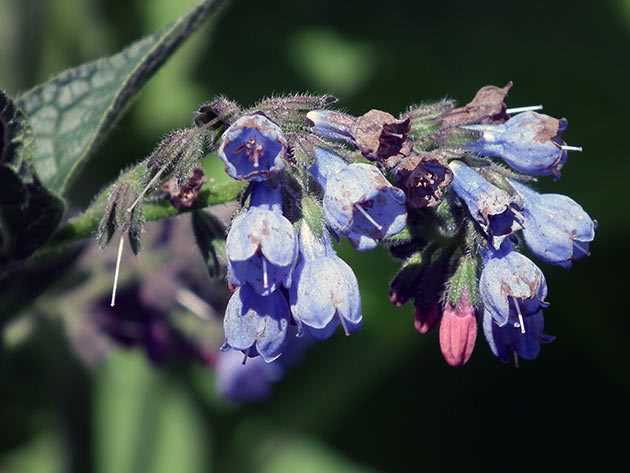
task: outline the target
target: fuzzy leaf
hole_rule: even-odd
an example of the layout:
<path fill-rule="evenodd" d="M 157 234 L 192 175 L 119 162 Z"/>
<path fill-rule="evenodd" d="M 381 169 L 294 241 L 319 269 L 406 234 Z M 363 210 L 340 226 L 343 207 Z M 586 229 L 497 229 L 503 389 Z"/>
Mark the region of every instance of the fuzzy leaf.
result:
<path fill-rule="evenodd" d="M 26 125 L 23 114 L 6 94 L 0 92 L 0 262 L 23 259 L 29 256 L 38 248 L 45 243 L 56 229 L 63 215 L 64 205 L 60 199 L 43 187 L 33 170 L 30 161 L 32 149 L 29 129 Z"/>
<path fill-rule="evenodd" d="M 110 130 L 122 116 L 130 102 L 151 77 L 178 48 L 205 20 L 217 12 L 224 0 L 205 0 L 187 14 L 168 27 L 133 44 L 115 55 L 82 65 L 64 72 L 47 82 L 36 87 L 20 97 L 19 104 L 25 111 L 31 123 L 36 140 L 33 158 L 36 169 L 43 183 L 49 188 L 61 194 L 65 192 Z"/>
<path fill-rule="evenodd" d="M 192 212 L 192 224 L 196 242 L 205 261 L 211 278 L 217 278 L 225 276 L 226 269 L 225 248 L 225 227 L 216 217 L 201 210 Z"/>

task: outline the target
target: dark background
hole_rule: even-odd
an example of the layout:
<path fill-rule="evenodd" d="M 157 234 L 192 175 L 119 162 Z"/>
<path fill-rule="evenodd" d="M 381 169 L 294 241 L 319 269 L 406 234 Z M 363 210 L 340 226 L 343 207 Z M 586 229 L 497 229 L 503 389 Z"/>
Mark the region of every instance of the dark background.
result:
<path fill-rule="evenodd" d="M 247 104 L 269 94 L 299 91 L 326 92 L 338 95 L 345 110 L 359 114 L 376 107 L 396 114 L 412 103 L 449 96 L 465 103 L 482 85 L 516 83 L 509 97 L 509 106 L 544 104 L 546 113 L 569 118 L 568 144 L 584 146 L 583 154 L 572 153 L 560 181 L 542 180 L 540 189 L 571 195 L 600 223 L 591 256 L 569 271 L 545 266 L 552 306 L 546 312 L 547 331 L 559 338 L 544 349 L 539 359 L 515 369 L 495 361 L 481 337 L 471 361 L 464 369 L 449 368 L 440 357 L 436 334 L 423 337 L 413 331 L 411 308 L 395 309 L 387 303 L 387 285 L 397 266 L 383 250 L 361 255 L 343 248 L 343 255 L 356 270 L 363 295 L 365 330 L 349 338 L 339 336 L 314 348 L 277 388 L 270 402 L 236 409 L 213 401 L 211 374 L 198 367 L 185 377 L 148 366 L 140 354 L 115 352 L 103 366 L 88 371 L 78 362 L 52 319 L 30 314 L 30 337 L 4 349 L 0 363 L 0 471 L 197 472 L 418 472 L 624 469 L 626 462 L 629 389 L 628 257 L 630 224 L 627 196 L 630 165 L 628 146 L 630 1 L 456 1 L 348 0 L 344 1 L 242 0 L 227 8 L 212 31 L 208 27 L 180 52 L 150 84 L 102 150 L 98 165 L 87 170 L 75 195 L 77 206 L 88 202 L 96 189 L 116 176 L 120 168 L 147 155 L 159 138 L 169 130 L 188 125 L 194 107 L 217 92 Z M 169 22 L 195 3 L 190 0 L 0 0 L 0 86 L 12 93 L 22 91 L 62 69 L 110 53 Z"/>

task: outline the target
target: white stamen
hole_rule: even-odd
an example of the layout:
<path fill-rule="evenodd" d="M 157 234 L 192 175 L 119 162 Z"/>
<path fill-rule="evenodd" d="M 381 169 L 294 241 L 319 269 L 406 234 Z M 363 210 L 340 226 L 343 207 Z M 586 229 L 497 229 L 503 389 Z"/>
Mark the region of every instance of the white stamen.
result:
<path fill-rule="evenodd" d="M 268 274 L 267 261 L 265 257 L 263 255 L 262 259 L 263 279 L 263 285 L 264 289 L 268 289 L 269 285 L 268 280 Z"/>
<path fill-rule="evenodd" d="M 349 332 L 348 328 L 344 319 L 339 312 L 337 312 L 337 316 L 338 316 L 344 332 L 346 336 L 350 336 L 350 332 Z"/>
<path fill-rule="evenodd" d="M 506 112 L 508 114 L 513 114 L 530 111 L 536 111 L 541 110 L 543 109 L 543 105 L 537 105 L 533 106 L 528 106 L 512 108 L 507 109 Z"/>
<path fill-rule="evenodd" d="M 168 163 L 163 166 L 149 182 L 145 188 L 142 191 L 137 198 L 127 210 L 130 214 L 133 210 L 150 189 L 157 181 L 170 163 Z"/>
<path fill-rule="evenodd" d="M 519 320 L 520 329 L 522 334 L 525 334 L 526 332 L 524 321 L 518 302 L 516 298 L 513 298 L 513 301 L 516 307 L 517 312 Z"/>
<path fill-rule="evenodd" d="M 182 306 L 199 318 L 203 320 L 210 320 L 211 318 L 212 310 L 209 305 L 193 292 L 185 288 L 177 289 L 176 296 L 176 301 Z"/>
<path fill-rule="evenodd" d="M 575 146 L 565 145 L 561 145 L 560 148 L 567 151 L 577 151 L 582 152 L 583 150 L 584 149 L 580 146 Z"/>
<path fill-rule="evenodd" d="M 111 307 L 115 307 L 115 301 L 117 288 L 121 262 L 124 245 L 124 233 L 120 237 L 120 241 L 119 243 L 115 270 L 113 286 L 111 301 Z"/>
<path fill-rule="evenodd" d="M 377 223 L 361 205 L 357 204 L 353 205 L 372 225 L 380 231 L 382 231 L 383 227 Z"/>

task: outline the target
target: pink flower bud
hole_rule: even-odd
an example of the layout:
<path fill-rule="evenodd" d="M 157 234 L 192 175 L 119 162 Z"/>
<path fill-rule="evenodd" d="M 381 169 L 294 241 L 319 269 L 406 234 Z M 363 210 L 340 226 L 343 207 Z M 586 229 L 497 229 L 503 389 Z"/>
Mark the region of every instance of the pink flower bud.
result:
<path fill-rule="evenodd" d="M 415 318 L 414 325 L 416 330 L 421 334 L 427 334 L 437 323 L 440 319 L 440 312 L 437 304 L 433 303 L 426 307 L 422 307 L 416 304 Z"/>
<path fill-rule="evenodd" d="M 463 366 L 470 358 L 473 351 L 477 334 L 477 325 L 474 309 L 470 303 L 468 296 L 464 294 L 456 307 L 447 303 L 444 309 L 440 326 L 439 338 L 441 350 L 444 358 L 449 365 L 454 366 Z"/>

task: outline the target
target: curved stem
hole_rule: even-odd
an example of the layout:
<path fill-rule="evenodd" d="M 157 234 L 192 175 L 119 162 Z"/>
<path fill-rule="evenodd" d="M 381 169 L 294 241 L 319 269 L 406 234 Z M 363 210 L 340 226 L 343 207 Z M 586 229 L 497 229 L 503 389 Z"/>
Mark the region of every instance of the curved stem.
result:
<path fill-rule="evenodd" d="M 217 185 L 210 183 L 205 183 L 195 203 L 191 208 L 178 210 L 167 199 L 147 202 L 143 206 L 145 221 L 158 221 L 184 213 L 236 200 L 246 185 L 236 180 Z M 66 249 L 68 245 L 90 238 L 94 235 L 105 210 L 106 201 L 97 201 L 93 206 L 89 208 L 82 214 L 72 218 L 53 235 L 49 241 L 32 256 L 30 260 L 45 258 L 58 253 Z"/>

